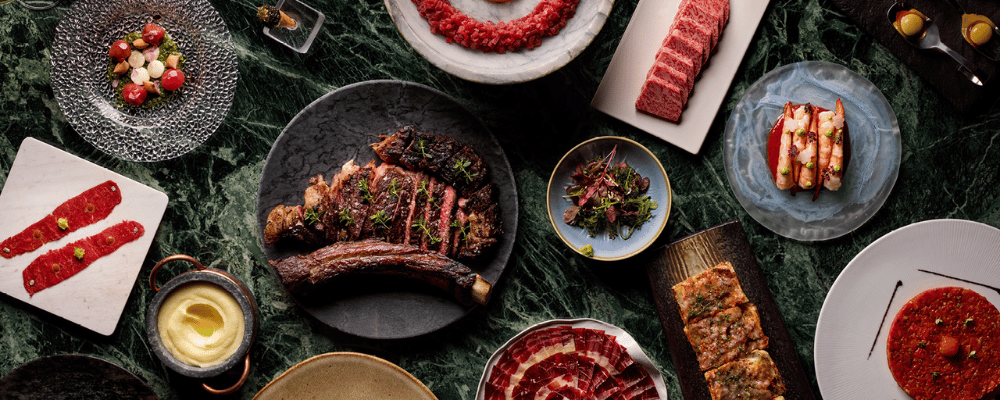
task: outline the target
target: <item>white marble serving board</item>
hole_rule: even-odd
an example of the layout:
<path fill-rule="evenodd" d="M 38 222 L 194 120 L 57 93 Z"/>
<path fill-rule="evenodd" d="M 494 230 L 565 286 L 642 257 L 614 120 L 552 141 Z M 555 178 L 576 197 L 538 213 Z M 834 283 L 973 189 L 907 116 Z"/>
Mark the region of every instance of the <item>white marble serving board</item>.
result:
<path fill-rule="evenodd" d="M 679 147 L 693 154 L 698 154 L 710 127 L 716 116 L 770 0 L 730 0 L 730 18 L 711 57 L 700 73 L 678 124 L 673 122 L 641 112 L 634 107 L 647 73 L 655 60 L 655 55 L 667 34 L 681 0 L 640 0 L 591 104 L 594 108 Z"/>
<path fill-rule="evenodd" d="M 105 336 L 114 332 L 167 205 L 168 197 L 163 193 L 30 137 L 23 140 L 0 195 L 0 210 L 4 211 L 0 223 L 0 240 L 13 236 L 50 213 L 63 202 L 107 180 L 115 182 L 121 190 L 122 201 L 107 218 L 71 233 L 62 239 L 49 243 L 34 251 L 9 259 L 0 258 L 0 292 Z M 25 267 L 42 254 L 97 233 L 123 220 L 132 220 L 140 223 L 145 229 L 144 235 L 137 240 L 124 245 L 116 251 L 95 261 L 82 271 L 58 284 L 30 296 L 24 288 L 22 274 Z"/>

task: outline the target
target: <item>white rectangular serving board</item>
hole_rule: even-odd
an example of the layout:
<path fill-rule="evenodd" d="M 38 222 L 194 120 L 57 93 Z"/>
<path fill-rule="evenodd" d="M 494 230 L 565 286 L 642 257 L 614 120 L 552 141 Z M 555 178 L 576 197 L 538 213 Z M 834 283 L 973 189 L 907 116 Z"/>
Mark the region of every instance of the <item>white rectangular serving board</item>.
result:
<path fill-rule="evenodd" d="M 0 258 L 0 291 L 14 298 L 105 336 L 111 335 L 115 330 L 167 205 L 168 197 L 163 193 L 30 137 L 22 142 L 0 196 L 0 210 L 4 211 L 0 223 L 0 241 L 13 236 L 50 213 L 63 202 L 107 180 L 113 180 L 121 190 L 122 201 L 107 218 L 71 233 L 62 239 L 49 243 L 34 251 L 10 259 Z M 144 235 L 137 240 L 124 245 L 116 251 L 95 261 L 82 271 L 60 283 L 29 296 L 23 285 L 22 272 L 33 260 L 49 251 L 90 236 L 124 220 L 132 220 L 140 223 L 145 229 Z"/>
<path fill-rule="evenodd" d="M 677 146 L 693 154 L 698 154 L 710 127 L 721 105 L 767 7 L 769 0 L 730 0 L 730 18 L 721 35 L 715 50 L 696 79 L 694 88 L 678 123 L 673 122 L 641 112 L 635 108 L 635 102 L 648 72 L 677 12 L 681 0 L 640 0 L 619 45 L 592 101 L 591 105 L 598 110 Z"/>

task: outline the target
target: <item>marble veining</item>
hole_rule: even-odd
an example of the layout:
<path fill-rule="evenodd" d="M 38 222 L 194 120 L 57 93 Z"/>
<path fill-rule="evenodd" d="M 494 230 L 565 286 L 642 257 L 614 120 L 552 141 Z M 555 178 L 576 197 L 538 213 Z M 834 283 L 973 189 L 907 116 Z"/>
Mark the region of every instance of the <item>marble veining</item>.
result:
<path fill-rule="evenodd" d="M 588 108 L 638 0 L 616 0 L 604 26 L 579 56 L 555 72 L 528 82 L 510 85 L 485 85 L 458 78 L 429 63 L 401 36 L 382 1 L 307 1 L 328 17 L 308 53 L 300 55 L 262 35 L 253 13 L 259 4 L 245 0 L 211 1 L 233 36 L 240 76 L 231 110 L 215 134 L 191 152 L 176 159 L 149 164 L 121 161 L 92 147 L 69 124 L 56 103 L 48 72 L 56 26 L 73 1 L 65 0 L 52 11 L 29 11 L 15 1 L 0 2 L 0 185 L 5 184 L 19 144 L 26 137 L 34 137 L 163 192 L 171 199 L 115 332 L 106 339 L 0 295 L 0 375 L 25 363 L 52 354 L 83 353 L 117 363 L 143 379 L 162 399 L 201 398 L 198 382 L 169 372 L 149 349 L 142 320 L 153 295 L 146 284 L 152 264 L 170 254 L 183 253 L 234 274 L 253 291 L 261 311 L 260 335 L 251 352 L 251 373 L 245 386 L 229 398 L 248 399 L 287 368 L 314 355 L 341 350 L 359 351 L 384 358 L 411 372 L 443 400 L 473 400 L 483 366 L 494 350 L 526 326 L 553 318 L 596 318 L 629 330 L 663 374 L 672 400 L 681 396 L 641 258 L 603 264 L 578 257 L 560 241 L 548 223 L 544 198 L 547 181 L 560 156 L 585 139 L 605 135 L 625 136 L 647 146 L 663 163 L 675 194 L 669 222 L 653 248 L 730 219 L 740 219 L 814 389 L 813 342 L 818 315 L 830 286 L 853 256 L 884 234 L 910 223 L 935 218 L 963 218 L 1000 227 L 1000 176 L 995 172 L 1000 166 L 1000 111 L 995 104 L 976 116 L 962 116 L 934 89 L 837 9 L 831 0 L 772 0 L 713 122 L 700 154 L 695 156 Z M 338 333 L 310 317 L 289 297 L 268 268 L 258 239 L 255 209 L 258 182 L 268 151 L 284 127 L 301 109 L 333 89 L 371 79 L 396 79 L 422 83 L 452 96 L 482 119 L 508 155 L 519 195 L 518 231 L 511 258 L 490 304 L 433 335 L 403 340 L 367 340 Z M 870 80 L 886 96 L 898 119 L 902 138 L 902 153 L 898 181 L 880 211 L 853 233 L 827 241 L 808 244 L 780 237 L 753 221 L 736 200 L 725 176 L 722 136 L 731 110 L 751 84 L 776 67 L 809 59 L 839 63 Z M 164 278 L 183 272 L 187 266 L 170 264 L 160 272 Z"/>

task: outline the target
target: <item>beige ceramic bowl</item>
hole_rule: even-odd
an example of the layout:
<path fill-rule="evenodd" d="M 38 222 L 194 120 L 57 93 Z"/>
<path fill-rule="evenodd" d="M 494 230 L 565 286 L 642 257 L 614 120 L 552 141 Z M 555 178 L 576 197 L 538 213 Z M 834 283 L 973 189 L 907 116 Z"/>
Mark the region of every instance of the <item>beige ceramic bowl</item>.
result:
<path fill-rule="evenodd" d="M 269 383 L 255 396 L 253 400 L 308 399 L 355 400 L 380 399 L 437 400 L 436 396 L 418 380 L 403 369 L 383 359 L 365 354 L 348 352 L 337 352 L 319 355 L 306 360 L 292 367 Z"/>

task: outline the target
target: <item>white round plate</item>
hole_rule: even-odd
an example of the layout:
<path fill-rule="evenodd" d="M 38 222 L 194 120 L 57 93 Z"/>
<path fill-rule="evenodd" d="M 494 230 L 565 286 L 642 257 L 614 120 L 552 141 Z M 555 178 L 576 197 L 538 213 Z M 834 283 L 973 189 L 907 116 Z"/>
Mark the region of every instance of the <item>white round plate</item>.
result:
<path fill-rule="evenodd" d="M 883 95 L 870 81 L 841 65 L 825 62 L 808 61 L 782 66 L 765 75 L 748 89 L 734 108 L 726 127 L 724 142 L 724 162 L 730 186 L 741 205 L 760 224 L 779 235 L 802 241 L 817 241 L 836 238 L 855 230 L 871 218 L 883 205 L 897 178 L 901 156 L 901 139 L 897 120 L 891 107 Z M 796 104 L 810 103 L 828 109 L 834 108 L 837 97 L 843 100 L 849 133 L 851 158 L 844 173 L 843 186 L 837 191 L 823 190 L 814 202 L 810 190 L 793 196 L 786 190 L 776 189 L 768 164 L 767 148 L 769 132 L 787 101 Z"/>
<path fill-rule="evenodd" d="M 420 15 L 413 0 L 385 0 L 389 14 L 403 36 L 417 52 L 440 69 L 465 80 L 489 84 L 508 84 L 529 81 L 546 75 L 564 66 L 581 53 L 599 32 L 612 8 L 613 0 L 579 0 L 575 14 L 556 35 L 543 38 L 541 46 L 531 49 L 525 49 L 499 54 L 465 48 L 459 44 L 447 42 L 443 35 L 432 33 L 428 21 Z M 455 9 L 480 21 L 511 21 L 529 14 L 540 0 L 514 0 L 504 3 L 495 3 L 488 0 L 450 0 Z"/>
<path fill-rule="evenodd" d="M 885 339 L 893 319 L 906 302 L 923 291 L 936 287 L 955 286 L 970 289 L 984 296 L 994 305 L 1000 305 L 1000 294 L 996 288 L 1000 286 L 1000 229 L 977 222 L 961 220 L 930 220 L 909 225 L 891 232 L 869 245 L 848 264 L 831 287 L 820 313 L 815 334 L 814 357 L 818 384 L 822 397 L 827 400 L 872 399 L 905 399 L 910 398 L 897 385 L 888 368 Z"/>

